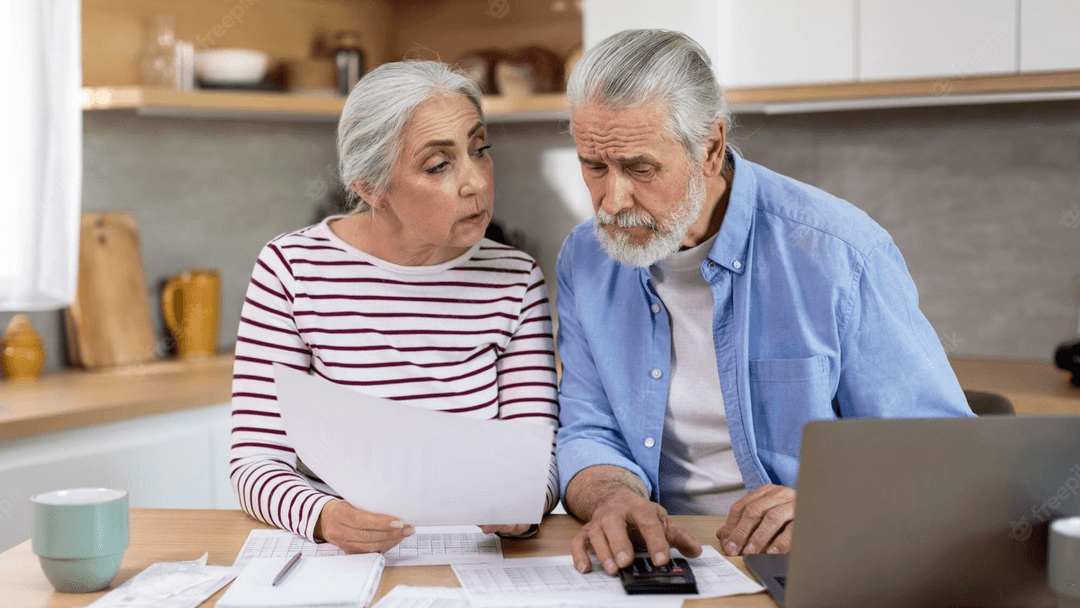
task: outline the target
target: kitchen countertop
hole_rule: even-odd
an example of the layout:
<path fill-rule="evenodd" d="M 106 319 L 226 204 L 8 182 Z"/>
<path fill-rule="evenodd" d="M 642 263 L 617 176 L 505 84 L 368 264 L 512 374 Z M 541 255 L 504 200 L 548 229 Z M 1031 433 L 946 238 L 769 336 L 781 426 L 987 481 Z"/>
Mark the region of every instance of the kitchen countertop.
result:
<path fill-rule="evenodd" d="M 232 354 L 202 359 L 165 361 L 91 372 L 75 370 L 47 374 L 36 381 L 0 381 L 0 441 L 13 439 L 225 403 L 231 401 Z M 962 386 L 967 389 L 1001 393 L 1010 399 L 1019 414 L 1080 414 L 1080 389 L 1069 384 L 1068 375 L 1048 362 L 1030 362 L 999 359 L 953 358 L 951 362 Z"/>
<path fill-rule="evenodd" d="M 227 355 L 185 360 L 171 360 L 92 371 L 70 370 L 46 374 L 36 380 L 0 381 L 0 441 L 36 435 L 231 402 L 233 355 Z"/>

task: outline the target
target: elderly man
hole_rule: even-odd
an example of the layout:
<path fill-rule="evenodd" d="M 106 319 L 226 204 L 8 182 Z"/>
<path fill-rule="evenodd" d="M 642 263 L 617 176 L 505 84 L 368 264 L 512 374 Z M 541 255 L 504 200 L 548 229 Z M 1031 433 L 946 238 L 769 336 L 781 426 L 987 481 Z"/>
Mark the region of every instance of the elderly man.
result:
<path fill-rule="evenodd" d="M 574 141 L 597 216 L 569 235 L 557 261 L 559 345 L 563 368 L 560 390 L 561 422 L 556 448 L 564 500 L 569 511 L 587 523 L 571 544 L 576 566 L 588 571 L 590 548 L 609 574 L 632 563 L 633 541 L 644 543 L 657 564 L 667 563 L 670 545 L 696 556 L 701 546 L 668 517 L 668 513 L 729 515 L 717 536 L 725 554 L 789 551 L 793 526 L 800 437 L 806 421 L 850 417 L 935 417 L 972 415 L 936 334 L 918 308 L 917 293 L 902 256 L 888 234 L 864 213 L 845 201 L 745 160 L 727 145 L 729 119 L 720 89 L 703 48 L 681 33 L 656 30 L 624 31 L 601 42 L 580 60 L 567 83 Z"/>

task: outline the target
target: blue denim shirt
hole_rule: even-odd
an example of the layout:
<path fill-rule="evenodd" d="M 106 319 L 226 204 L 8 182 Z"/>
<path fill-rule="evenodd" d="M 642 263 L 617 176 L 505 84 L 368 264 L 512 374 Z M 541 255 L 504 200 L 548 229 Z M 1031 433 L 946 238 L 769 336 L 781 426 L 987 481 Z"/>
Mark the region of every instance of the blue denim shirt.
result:
<path fill-rule="evenodd" d="M 973 415 L 932 326 L 918 308 L 918 295 L 901 254 L 886 231 L 852 204 L 731 154 L 736 161 L 729 202 L 718 237 L 700 270 L 714 293 L 713 327 L 716 361 L 732 448 L 748 491 L 768 482 L 795 487 L 802 427 L 808 421 L 851 417 L 941 417 Z M 559 329 L 558 343 L 563 369 L 560 387 L 561 425 L 557 438 L 557 456 L 563 492 L 579 470 L 596 465 L 617 465 L 639 475 L 654 500 L 659 500 L 658 468 L 669 383 L 671 332 L 665 307 L 652 285 L 649 270 L 619 265 L 602 251 L 589 221 L 575 228 L 564 243 L 557 264 Z M 718 396 L 702 394 L 702 404 L 719 404 Z"/>

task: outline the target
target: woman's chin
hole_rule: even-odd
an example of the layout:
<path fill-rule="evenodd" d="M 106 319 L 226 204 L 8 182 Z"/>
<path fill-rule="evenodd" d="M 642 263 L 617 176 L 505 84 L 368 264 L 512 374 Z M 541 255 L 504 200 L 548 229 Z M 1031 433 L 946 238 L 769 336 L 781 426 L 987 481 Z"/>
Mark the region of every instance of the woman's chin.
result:
<path fill-rule="evenodd" d="M 457 235 L 458 246 L 470 247 L 474 245 L 482 239 L 486 233 L 487 228 L 491 220 L 491 215 L 489 211 L 484 211 L 477 214 L 458 221 L 455 226 L 455 231 Z"/>

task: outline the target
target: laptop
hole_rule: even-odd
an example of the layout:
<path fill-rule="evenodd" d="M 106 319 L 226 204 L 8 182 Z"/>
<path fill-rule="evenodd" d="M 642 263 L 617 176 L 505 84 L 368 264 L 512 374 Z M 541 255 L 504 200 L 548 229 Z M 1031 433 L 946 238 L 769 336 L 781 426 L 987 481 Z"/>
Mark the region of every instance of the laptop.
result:
<path fill-rule="evenodd" d="M 1022 606 L 1026 608 L 1058 606 L 1047 580 L 1048 524 L 1055 517 L 1080 515 L 1080 416 L 996 416 L 978 418 L 815 421 L 804 427 L 798 485 L 797 511 L 790 555 L 747 555 L 744 563 L 784 608 L 805 608 L 870 605 L 884 607 Z"/>

